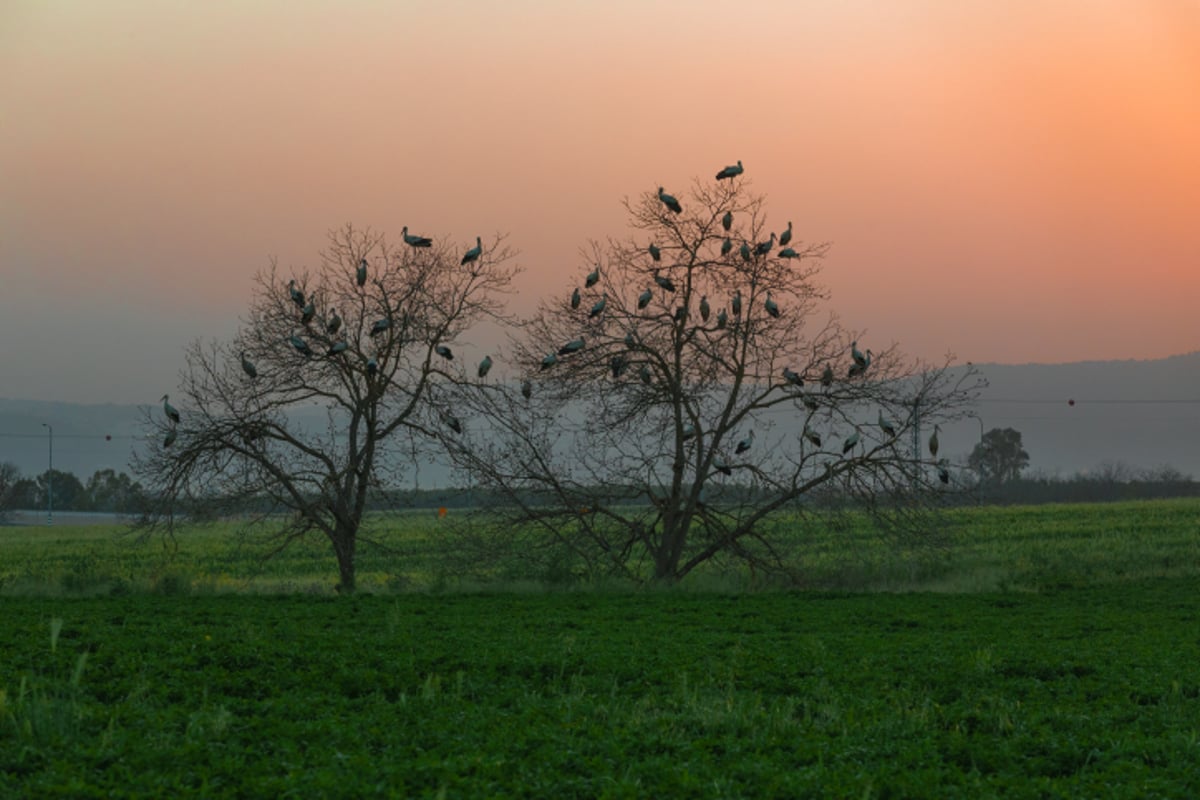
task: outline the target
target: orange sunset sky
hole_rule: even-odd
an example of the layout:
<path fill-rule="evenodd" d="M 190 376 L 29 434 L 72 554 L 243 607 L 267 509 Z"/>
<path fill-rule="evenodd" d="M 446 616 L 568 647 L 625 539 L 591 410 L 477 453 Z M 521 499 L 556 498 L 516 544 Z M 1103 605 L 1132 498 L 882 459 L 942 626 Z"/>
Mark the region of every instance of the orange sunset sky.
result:
<path fill-rule="evenodd" d="M 275 254 L 283 265 L 312 263 L 328 229 L 346 223 L 472 241 L 507 231 L 525 269 L 514 309 L 529 311 L 543 291 L 569 291 L 581 270 L 580 245 L 625 231 L 621 198 L 663 185 L 683 195 L 691 182 L 741 158 L 755 190 L 766 194 L 773 228 L 793 220 L 799 238 L 834 242 L 822 278 L 845 325 L 922 357 L 1013 363 L 1161 357 L 1200 349 L 1200 3 L 1195 0 L 905 0 L 901 2 L 662 2 L 614 0 L 474 2 L 210 2 L 6 0 L 0 14 L 0 396 L 84 402 L 152 402 L 175 387 L 184 344 L 197 337 L 229 337 L 247 305 L 252 275 Z"/>

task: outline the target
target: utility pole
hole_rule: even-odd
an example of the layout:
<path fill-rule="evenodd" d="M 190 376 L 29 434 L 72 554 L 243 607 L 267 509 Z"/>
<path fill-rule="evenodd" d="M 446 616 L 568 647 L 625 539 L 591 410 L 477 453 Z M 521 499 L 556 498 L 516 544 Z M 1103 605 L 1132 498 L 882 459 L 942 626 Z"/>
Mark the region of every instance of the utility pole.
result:
<path fill-rule="evenodd" d="M 47 510 L 47 526 L 52 526 L 53 522 L 53 489 L 52 485 L 53 459 L 53 427 L 48 423 L 42 423 L 42 426 L 47 428 L 49 436 L 48 439 L 49 443 L 47 481 L 47 496 L 48 503 Z"/>

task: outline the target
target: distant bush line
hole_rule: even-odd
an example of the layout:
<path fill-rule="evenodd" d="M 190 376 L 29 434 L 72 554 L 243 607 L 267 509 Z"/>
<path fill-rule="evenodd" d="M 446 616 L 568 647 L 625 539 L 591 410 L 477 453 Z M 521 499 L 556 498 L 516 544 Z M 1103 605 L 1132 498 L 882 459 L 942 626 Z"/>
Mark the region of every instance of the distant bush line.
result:
<path fill-rule="evenodd" d="M 1200 482 L 1170 466 L 1140 470 L 1118 462 L 1067 477 L 1037 474 L 1000 483 L 986 483 L 947 497 L 951 505 L 972 504 L 1032 504 L 1066 502 L 1101 502 L 1200 497 Z M 41 509 L 47 507 L 47 485 L 53 490 L 53 507 L 57 510 L 138 515 L 145 509 L 147 498 L 142 485 L 123 472 L 108 469 L 96 471 L 85 483 L 72 473 L 57 470 L 30 477 L 22 476 L 13 464 L 4 463 L 0 465 L 0 515 L 7 511 Z M 461 508 L 492 505 L 499 499 L 482 490 L 465 488 L 420 489 L 382 492 L 371 505 L 374 511 L 410 508 Z M 222 507 L 222 512 L 258 513 L 278 511 L 267 500 L 250 498 Z M 720 500 L 735 502 L 748 500 L 749 488 L 730 486 L 723 488 Z"/>

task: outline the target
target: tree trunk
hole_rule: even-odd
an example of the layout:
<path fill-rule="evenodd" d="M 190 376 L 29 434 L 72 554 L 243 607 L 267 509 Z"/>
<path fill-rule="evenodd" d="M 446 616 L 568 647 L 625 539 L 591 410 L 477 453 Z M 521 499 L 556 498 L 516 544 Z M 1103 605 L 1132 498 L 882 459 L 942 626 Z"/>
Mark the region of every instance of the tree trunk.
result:
<path fill-rule="evenodd" d="M 337 531 L 337 537 L 333 543 L 339 570 L 339 583 L 336 588 L 340 594 L 353 594 L 356 588 L 355 577 L 355 561 L 356 539 L 355 532 L 346 530 L 339 527 Z"/>
<path fill-rule="evenodd" d="M 659 545 L 654 552 L 654 579 L 656 583 L 670 584 L 676 582 L 676 573 L 682 549 L 682 536 L 675 522 L 664 520 L 663 525 L 664 530 Z"/>

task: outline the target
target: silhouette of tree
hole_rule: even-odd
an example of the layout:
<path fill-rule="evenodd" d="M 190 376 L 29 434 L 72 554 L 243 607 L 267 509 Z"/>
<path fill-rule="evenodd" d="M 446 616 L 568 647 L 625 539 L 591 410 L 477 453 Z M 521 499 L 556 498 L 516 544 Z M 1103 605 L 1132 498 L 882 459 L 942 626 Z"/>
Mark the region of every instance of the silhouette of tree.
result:
<path fill-rule="evenodd" d="M 85 489 L 86 500 L 84 504 L 87 510 L 109 513 L 126 513 L 139 510 L 144 499 L 144 495 L 141 485 L 124 472 L 118 473 L 110 468 L 96 471 L 88 480 Z"/>
<path fill-rule="evenodd" d="M 430 406 L 431 390 L 438 382 L 461 373 L 453 351 L 473 324 L 502 315 L 498 295 L 506 291 L 515 272 L 511 253 L 497 237 L 475 260 L 459 259 L 463 252 L 447 243 L 410 238 L 395 248 L 382 235 L 348 227 L 332 232 L 317 268 L 283 275 L 275 263 L 258 275 L 247 321 L 238 336 L 227 343 L 193 343 L 187 351 L 178 401 L 179 424 L 172 423 L 157 406 L 147 410 L 144 424 L 153 444 L 135 457 L 134 470 L 153 500 L 141 523 L 143 529 L 173 531 L 181 513 L 190 521 L 238 511 L 268 498 L 268 507 L 250 522 L 270 521 L 270 530 L 279 529 L 278 511 L 290 511 L 278 536 L 278 548 L 314 532 L 330 541 L 338 563 L 340 592 L 354 591 L 356 547 L 366 531 L 365 513 L 370 497 L 401 478 L 422 435 L 444 410 Z M 305 426 L 298 411 L 323 411 L 323 424 Z"/>
<path fill-rule="evenodd" d="M 923 426 L 960 417 L 976 388 L 976 375 L 904 360 L 893 345 L 873 354 L 834 318 L 817 314 L 826 293 L 815 281 L 826 244 L 792 242 L 782 249 L 769 232 L 763 199 L 736 178 L 722 183 L 696 182 L 677 214 L 659 190 L 626 202 L 632 238 L 591 244 L 575 287 L 567 285 L 525 322 L 509 359 L 521 370 L 516 383 L 485 382 L 459 387 L 454 404 L 475 414 L 466 434 L 443 437 L 456 464 L 494 507 L 471 527 L 478 534 L 491 519 L 490 541 L 517 541 L 525 558 L 565 552 L 589 571 L 672 582 L 711 559 L 743 559 L 754 569 L 788 569 L 768 517 L 784 507 L 811 514 L 814 498 L 833 495 L 866 503 L 882 517 L 912 511 L 914 499 L 941 490 L 937 465 L 911 451 L 915 400 Z"/>
<path fill-rule="evenodd" d="M 0 515 L 9 510 L 20 507 L 14 504 L 15 489 L 21 477 L 19 468 L 11 462 L 2 462 L 0 466 Z"/>
<path fill-rule="evenodd" d="M 1029 463 L 1029 456 L 1023 447 L 1021 433 L 1013 428 L 994 428 L 985 433 L 981 440 L 974 448 L 968 459 L 968 465 L 979 474 L 983 482 L 997 485 L 1018 479 L 1021 472 Z"/>
<path fill-rule="evenodd" d="M 56 510 L 79 510 L 80 506 L 86 502 L 86 494 L 83 485 L 75 474 L 54 469 L 45 471 L 36 477 L 36 497 L 34 507 L 39 509 L 47 506 L 48 494 L 52 489 L 53 495 L 53 505 Z"/>

